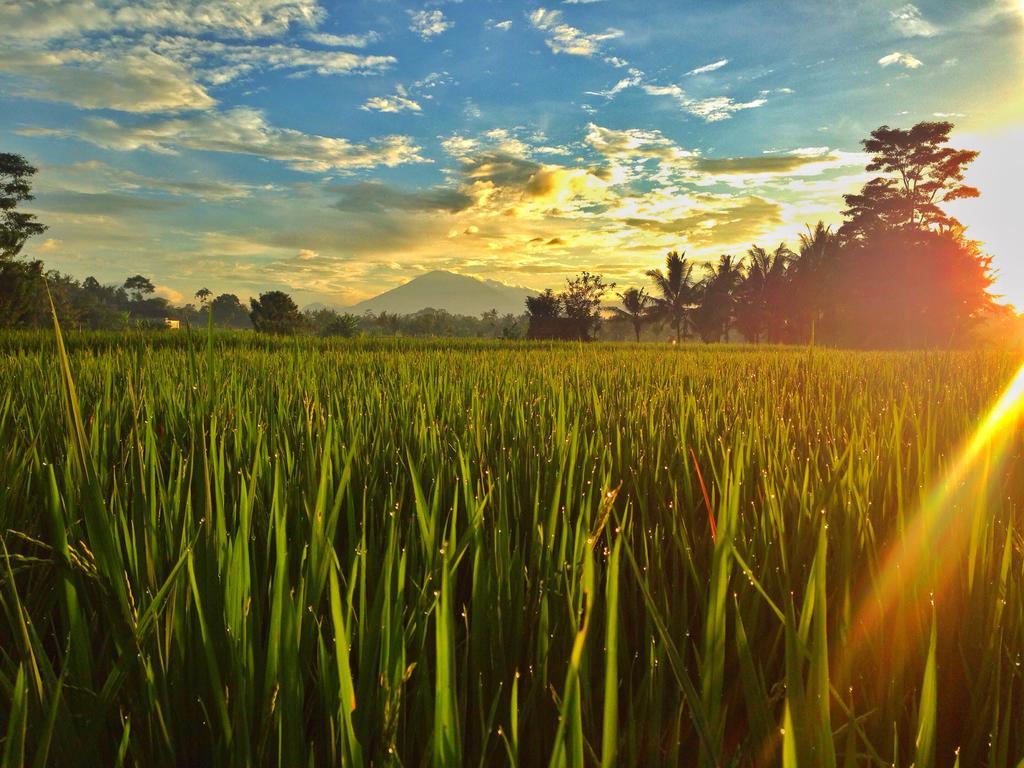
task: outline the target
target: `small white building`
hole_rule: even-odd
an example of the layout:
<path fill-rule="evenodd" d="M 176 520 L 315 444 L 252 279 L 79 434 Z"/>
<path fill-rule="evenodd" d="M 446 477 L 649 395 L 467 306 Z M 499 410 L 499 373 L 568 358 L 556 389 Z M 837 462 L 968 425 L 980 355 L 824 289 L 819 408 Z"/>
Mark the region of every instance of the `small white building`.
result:
<path fill-rule="evenodd" d="M 165 326 L 169 329 L 178 330 L 180 327 L 180 321 L 177 319 L 168 318 L 164 318 L 164 322 Z"/>

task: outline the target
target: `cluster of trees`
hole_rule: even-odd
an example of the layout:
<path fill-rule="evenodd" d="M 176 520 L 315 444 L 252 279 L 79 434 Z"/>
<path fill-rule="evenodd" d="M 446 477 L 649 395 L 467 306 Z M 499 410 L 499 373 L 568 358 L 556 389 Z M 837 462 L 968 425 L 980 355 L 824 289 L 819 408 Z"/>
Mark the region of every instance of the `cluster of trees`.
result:
<path fill-rule="evenodd" d="M 863 144 L 872 159 L 866 169 L 879 174 L 856 194 L 845 195 L 844 223 L 835 231 L 821 223 L 802 234 L 795 250 L 783 244 L 771 251 L 755 245 L 740 259 L 728 254 L 699 270 L 683 253 L 669 252 L 663 269 L 646 271 L 651 287 L 634 287 L 617 294 L 622 306 L 607 308 L 603 300 L 617 286 L 587 271 L 569 280 L 561 293 L 548 290 L 527 300 L 524 318 L 490 312 L 476 319 L 432 309 L 404 316 L 384 312 L 359 317 L 324 308 L 302 312 L 287 293 L 270 290 L 245 306 L 233 293 L 215 296 L 205 288 L 196 293 L 195 302 L 176 307 L 157 295 L 153 283 L 141 274 L 130 277 L 121 285 L 103 285 L 90 276 L 83 281 L 43 268 L 42 261 L 19 258 L 25 241 L 47 229 L 34 216 L 17 210 L 20 203 L 32 200 L 30 181 L 36 170 L 18 155 L 0 154 L 0 327 L 39 326 L 48 322 L 49 294 L 68 327 L 119 328 L 129 325 L 163 326 L 166 320 L 279 333 L 403 335 L 585 340 L 627 332 L 639 342 L 646 331 L 670 332 L 675 342 L 695 338 L 711 342 L 742 338 L 751 342 L 805 343 L 812 340 L 843 346 L 888 347 L 944 346 L 961 342 L 984 320 L 1012 314 L 992 300 L 990 260 L 941 205 L 979 192 L 963 182 L 965 169 L 978 153 L 947 147 L 952 123 L 925 121 L 908 130 L 880 127 Z M 613 321 L 602 331 L 602 320 L 608 313 Z"/>
<path fill-rule="evenodd" d="M 258 299 L 252 299 L 250 317 L 256 331 L 272 333 L 311 333 L 322 336 L 337 336 L 346 337 L 360 335 L 479 337 L 488 338 L 517 338 L 522 335 L 523 319 L 509 314 L 501 315 L 494 309 L 477 317 L 452 314 L 444 310 L 428 308 L 412 314 L 402 315 L 385 311 L 360 315 L 341 313 L 329 308 L 311 308 L 301 312 L 290 296 L 280 291 L 263 293 Z"/>
<path fill-rule="evenodd" d="M 326 336 L 383 335 L 515 338 L 524 335 L 524 317 L 490 311 L 479 317 L 457 315 L 431 308 L 407 316 L 384 312 L 359 316 L 326 308 L 310 308 L 303 312 L 286 292 L 269 290 L 245 305 L 235 294 L 225 293 L 215 296 L 207 287 L 195 293 L 195 301 L 177 307 L 156 293 L 156 286 L 143 274 L 128 277 L 123 284 L 102 284 L 92 276 L 81 281 L 54 270 L 46 271 L 42 261 L 21 258 L 22 249 L 29 238 L 47 231 L 34 215 L 18 210 L 19 204 L 32 201 L 31 179 L 38 171 L 19 155 L 0 153 L 0 327 L 44 327 L 49 324 L 51 298 L 65 327 L 115 330 L 130 327 L 166 328 L 168 320 L 203 328 L 211 321 L 216 327 L 254 330 L 278 334 L 308 333 Z"/>
<path fill-rule="evenodd" d="M 947 147 L 952 124 L 926 121 L 908 130 L 879 127 L 863 145 L 872 158 L 866 169 L 880 173 L 857 194 L 845 195 L 844 223 L 835 232 L 821 223 L 802 234 L 796 250 L 783 244 L 771 251 L 754 245 L 741 260 L 726 254 L 699 274 L 683 253 L 669 252 L 664 269 L 645 272 L 653 288 L 631 288 L 618 294 L 622 306 L 610 310 L 613 320 L 631 329 L 638 342 L 645 328 L 670 329 L 675 342 L 695 337 L 707 342 L 730 340 L 735 334 L 750 342 L 806 343 L 813 340 L 844 346 L 885 347 L 945 346 L 964 342 L 981 322 L 1011 313 L 991 296 L 990 260 L 966 234 L 958 221 L 943 210 L 942 203 L 978 195 L 978 190 L 964 183 L 964 170 L 978 153 Z M 592 339 L 601 318 L 600 299 L 608 289 L 599 276 L 586 274 L 569 282 L 563 294 L 548 293 L 527 302 L 530 338 Z M 570 305 L 569 299 L 580 292 L 585 286 L 587 302 Z"/>

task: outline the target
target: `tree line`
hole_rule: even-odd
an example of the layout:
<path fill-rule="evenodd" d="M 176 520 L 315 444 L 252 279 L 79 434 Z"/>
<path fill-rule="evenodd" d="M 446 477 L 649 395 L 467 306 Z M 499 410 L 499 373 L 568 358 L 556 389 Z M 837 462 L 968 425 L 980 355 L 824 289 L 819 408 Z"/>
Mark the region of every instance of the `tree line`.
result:
<path fill-rule="evenodd" d="M 55 271 L 45 271 L 42 261 L 20 257 L 24 243 L 47 228 L 17 206 L 32 199 L 30 181 L 36 170 L 18 155 L 0 154 L 0 327 L 36 327 L 48 323 L 50 297 L 67 326 L 113 329 L 134 325 L 161 327 L 168 321 L 279 333 L 483 336 L 509 338 L 593 340 L 628 333 L 639 342 L 642 336 L 711 342 L 743 340 L 753 343 L 818 343 L 867 347 L 934 347 L 966 343 L 981 323 L 1013 314 L 991 296 L 991 261 L 942 205 L 956 199 L 978 196 L 978 190 L 964 183 L 964 171 L 978 153 L 948 147 L 951 122 L 922 122 L 907 130 L 881 126 L 862 144 L 871 158 L 866 170 L 879 173 L 857 193 L 844 196 L 843 224 L 834 230 L 820 222 L 801 234 L 795 249 L 783 244 L 771 250 L 754 245 L 740 258 L 727 253 L 711 264 L 699 266 L 680 251 L 669 251 L 663 268 L 644 272 L 648 284 L 613 293 L 616 285 L 587 270 L 568 280 L 562 292 L 548 290 L 527 299 L 523 318 L 491 312 L 475 319 L 432 309 L 404 316 L 384 312 L 359 316 L 323 308 L 301 311 L 287 292 L 268 291 L 244 304 L 234 293 L 216 295 L 204 288 L 195 294 L 195 301 L 177 307 L 158 295 L 152 281 L 139 274 L 119 285 L 104 285 L 91 276 L 82 281 Z M 607 306 L 610 294 L 618 297 L 618 306 Z"/>
<path fill-rule="evenodd" d="M 701 269 L 682 252 L 668 252 L 664 268 L 645 272 L 650 284 L 616 293 L 621 305 L 609 309 L 612 320 L 630 329 L 637 342 L 646 328 L 667 332 L 676 343 L 692 338 L 712 342 L 741 339 L 754 343 L 821 343 L 878 348 L 950 346 L 968 342 L 980 324 L 1013 314 L 991 296 L 991 262 L 978 243 L 967 237 L 963 226 L 943 209 L 943 203 L 980 194 L 964 182 L 965 169 L 978 153 L 949 147 L 950 122 L 922 122 L 907 131 L 883 126 L 862 143 L 871 158 L 866 170 L 880 174 L 855 194 L 844 195 L 843 223 L 834 231 L 820 222 L 801 234 L 796 249 L 783 244 L 771 250 L 754 244 L 740 259 L 729 253 Z M 550 290 L 527 301 L 529 338 L 593 340 L 602 320 L 604 298 L 615 286 L 585 271 L 558 294 Z"/>

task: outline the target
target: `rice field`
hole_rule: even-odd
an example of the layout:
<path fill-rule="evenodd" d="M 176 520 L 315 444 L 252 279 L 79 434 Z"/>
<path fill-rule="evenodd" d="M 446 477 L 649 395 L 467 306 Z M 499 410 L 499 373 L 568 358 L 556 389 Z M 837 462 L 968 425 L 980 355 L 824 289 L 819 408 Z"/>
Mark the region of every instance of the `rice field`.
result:
<path fill-rule="evenodd" d="M 3 766 L 918 766 L 1017 766 L 1024 757 L 1024 543 L 1019 526 L 1024 484 L 1017 402 L 1019 357 L 993 352 L 869 353 L 786 348 L 384 340 L 266 340 L 247 335 L 67 335 L 65 349 L 51 334 L 0 336 L 0 753 Z"/>

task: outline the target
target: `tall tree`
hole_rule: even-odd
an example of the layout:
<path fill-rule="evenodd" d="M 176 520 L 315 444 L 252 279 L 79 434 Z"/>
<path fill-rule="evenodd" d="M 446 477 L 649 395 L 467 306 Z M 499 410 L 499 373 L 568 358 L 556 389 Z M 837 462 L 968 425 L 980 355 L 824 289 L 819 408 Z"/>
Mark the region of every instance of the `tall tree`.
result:
<path fill-rule="evenodd" d="M 951 230 L 959 225 L 956 219 L 942 209 L 941 204 L 959 199 L 979 196 L 979 190 L 963 183 L 966 168 L 978 155 L 976 151 L 954 149 L 946 146 L 953 124 L 948 122 L 922 122 L 906 130 L 882 126 L 872 132 L 870 138 L 862 142 L 864 149 L 873 156 L 865 169 L 884 174 L 868 182 L 859 194 L 844 195 L 847 207 L 844 213 L 847 220 L 840 229 L 840 236 L 850 239 L 862 239 L 878 229 L 905 228 L 923 230 Z"/>
<path fill-rule="evenodd" d="M 709 273 L 699 285 L 700 301 L 691 316 L 694 327 L 698 334 L 705 342 L 728 340 L 728 330 L 735 316 L 736 292 L 743 278 L 741 264 L 730 255 L 721 255 L 718 262 L 709 268 Z"/>
<path fill-rule="evenodd" d="M 45 231 L 46 227 L 36 220 L 35 216 L 17 209 L 21 203 L 33 200 L 30 179 L 38 171 L 19 155 L 0 152 L 0 326 L 35 326 L 45 319 L 45 295 L 43 277 L 43 262 L 36 260 L 25 261 L 17 259 L 28 239 Z"/>
<path fill-rule="evenodd" d="M 634 330 L 636 342 L 640 341 L 642 329 L 649 320 L 648 310 L 651 297 L 647 294 L 645 289 L 630 288 L 618 294 L 623 306 L 610 308 L 614 318 L 630 324 Z"/>
<path fill-rule="evenodd" d="M 652 317 L 669 324 L 674 332 L 676 342 L 680 342 L 688 333 L 688 323 L 689 315 L 696 302 L 696 291 L 692 275 L 694 266 L 686 260 L 686 256 L 675 251 L 667 253 L 665 273 L 659 269 L 647 270 L 646 275 L 653 280 L 659 295 L 653 297 Z"/>
<path fill-rule="evenodd" d="M 823 333 L 827 337 L 840 320 L 836 303 L 838 266 L 841 253 L 841 240 L 830 228 L 820 221 L 813 228 L 809 226 L 800 236 L 799 248 L 792 256 L 787 275 L 788 287 L 787 303 L 789 308 L 788 341 L 802 343 Z"/>
<path fill-rule="evenodd" d="M 953 124 L 924 122 L 904 130 L 881 126 L 863 144 L 872 157 L 867 169 L 883 174 L 867 183 L 858 195 L 846 195 L 846 221 L 838 231 L 842 240 L 841 291 L 835 304 L 843 313 L 848 326 L 838 341 L 858 345 L 907 347 L 948 345 L 968 336 L 971 327 L 982 319 L 992 308 L 990 262 L 977 243 L 968 239 L 961 224 L 941 207 L 952 200 L 978 196 L 978 190 L 963 183 L 966 168 L 979 153 L 946 147 Z"/>
<path fill-rule="evenodd" d="M 150 279 L 140 274 L 137 274 L 126 279 L 123 287 L 132 297 L 133 301 L 140 302 L 155 292 L 155 287 Z"/>
<path fill-rule="evenodd" d="M 535 340 L 559 338 L 561 331 L 561 312 L 562 308 L 561 297 L 550 288 L 537 295 L 527 297 L 525 301 L 528 324 L 527 333 L 527 338 Z"/>
<path fill-rule="evenodd" d="M 748 341 L 758 343 L 762 341 L 777 342 L 784 340 L 789 308 L 786 302 L 786 289 L 787 269 L 793 254 L 785 244 L 781 244 L 772 253 L 759 246 L 752 246 L 748 251 L 745 277 L 739 290 L 736 312 L 736 326 Z"/>
<path fill-rule="evenodd" d="M 581 340 L 590 340 L 594 338 L 601 321 L 601 305 L 604 295 L 615 287 L 615 283 L 605 283 L 602 276 L 585 271 L 567 281 L 565 290 L 560 294 L 561 304 L 565 314 L 572 337 Z"/>
<path fill-rule="evenodd" d="M 215 325 L 232 328 L 247 329 L 251 328 L 252 324 L 249 313 L 236 295 L 224 293 L 217 296 L 209 303 L 209 309 Z"/>
<path fill-rule="evenodd" d="M 42 233 L 46 230 L 46 226 L 37 221 L 35 215 L 16 210 L 20 204 L 35 199 L 31 192 L 31 177 L 37 173 L 37 169 L 28 163 L 24 157 L 16 154 L 0 153 L 0 260 L 12 259 L 19 254 L 28 238 Z"/>
<path fill-rule="evenodd" d="M 294 333 L 301 329 L 304 323 L 304 319 L 294 301 L 287 293 L 280 291 L 271 291 L 260 294 L 259 299 L 250 299 L 251 310 L 250 318 L 255 329 L 260 332 L 276 334 L 289 334 Z"/>

